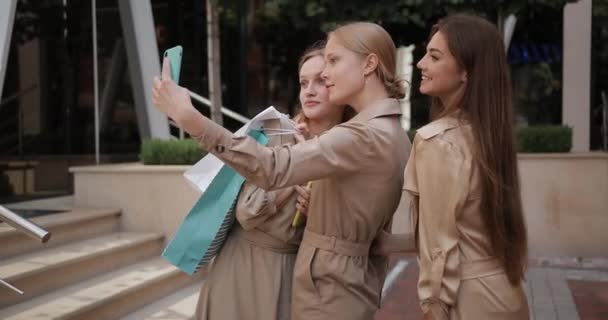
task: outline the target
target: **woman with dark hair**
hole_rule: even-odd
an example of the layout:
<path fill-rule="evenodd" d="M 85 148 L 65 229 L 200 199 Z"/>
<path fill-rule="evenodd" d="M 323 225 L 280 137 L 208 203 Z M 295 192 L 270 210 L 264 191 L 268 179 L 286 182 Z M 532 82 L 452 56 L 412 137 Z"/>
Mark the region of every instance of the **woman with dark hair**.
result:
<path fill-rule="evenodd" d="M 413 209 L 420 269 L 418 292 L 425 319 L 525 319 L 529 318 L 527 300 L 521 285 L 526 268 L 527 256 L 527 236 L 521 201 L 513 129 L 513 113 L 509 72 L 502 39 L 494 25 L 481 18 L 469 15 L 457 14 L 446 17 L 433 26 L 425 56 L 416 64 L 423 74 L 419 92 L 432 97 L 432 122 L 417 131 L 405 176 L 405 189 L 414 196 Z"/>

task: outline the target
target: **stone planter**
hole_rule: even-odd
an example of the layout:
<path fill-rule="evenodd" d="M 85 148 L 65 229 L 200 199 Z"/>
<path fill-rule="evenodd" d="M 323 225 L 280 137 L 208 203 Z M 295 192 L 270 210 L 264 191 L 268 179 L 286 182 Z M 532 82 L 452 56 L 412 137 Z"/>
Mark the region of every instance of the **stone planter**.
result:
<path fill-rule="evenodd" d="M 527 224 L 531 256 L 556 256 L 589 257 L 607 256 L 608 252 L 608 153 L 560 153 L 558 154 L 522 154 L 518 156 L 523 206 Z"/>
<path fill-rule="evenodd" d="M 121 226 L 123 230 L 156 232 L 164 234 L 167 238 L 173 235 L 200 195 L 188 183 L 182 175 L 190 166 L 154 166 L 137 163 L 78 167 L 71 167 L 70 171 L 74 176 L 74 205 L 86 207 L 116 207 L 122 210 Z"/>

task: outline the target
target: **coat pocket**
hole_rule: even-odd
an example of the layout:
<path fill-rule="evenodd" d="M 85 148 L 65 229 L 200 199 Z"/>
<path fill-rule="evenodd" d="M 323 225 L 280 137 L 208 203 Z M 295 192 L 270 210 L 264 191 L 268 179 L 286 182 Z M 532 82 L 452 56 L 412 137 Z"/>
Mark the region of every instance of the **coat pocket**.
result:
<path fill-rule="evenodd" d="M 318 249 L 305 245 L 301 245 L 299 251 L 294 273 L 295 283 L 293 295 L 297 295 L 303 299 L 320 303 L 320 295 L 319 290 L 314 280 L 313 271 L 313 265 Z"/>

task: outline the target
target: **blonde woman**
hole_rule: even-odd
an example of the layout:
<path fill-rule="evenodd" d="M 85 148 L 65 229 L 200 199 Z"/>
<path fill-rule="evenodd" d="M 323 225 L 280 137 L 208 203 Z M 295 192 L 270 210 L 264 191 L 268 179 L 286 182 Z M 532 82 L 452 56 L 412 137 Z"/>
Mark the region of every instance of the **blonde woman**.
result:
<path fill-rule="evenodd" d="M 336 106 L 350 105 L 358 114 L 348 121 L 337 125 L 320 136 L 292 146 L 264 147 L 248 137 L 235 137 L 228 131 L 205 117 L 194 109 L 186 90 L 178 86 L 171 80 L 167 60 L 163 65 L 163 80 L 154 79 L 153 100 L 158 109 L 174 120 L 185 130 L 199 139 L 200 145 L 240 173 L 250 182 L 268 190 L 303 184 L 314 180 L 308 212 L 308 219 L 295 264 L 291 312 L 291 319 L 371 319 L 379 306 L 384 270 L 377 270 L 370 258 L 371 243 L 390 223 L 400 200 L 404 171 L 410 147 L 409 139 L 400 124 L 401 113 L 397 99 L 404 97 L 403 89 L 394 74 L 396 66 L 396 50 L 392 39 L 382 27 L 373 23 L 359 22 L 340 26 L 329 34 L 325 52 L 326 65 L 322 75 L 329 93 L 329 102 Z"/>

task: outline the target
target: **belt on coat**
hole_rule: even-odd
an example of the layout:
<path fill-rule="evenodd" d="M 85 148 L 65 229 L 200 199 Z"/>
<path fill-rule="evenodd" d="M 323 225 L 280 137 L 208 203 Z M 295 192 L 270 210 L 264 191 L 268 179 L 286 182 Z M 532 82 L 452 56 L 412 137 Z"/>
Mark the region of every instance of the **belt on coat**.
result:
<path fill-rule="evenodd" d="M 243 229 L 237 222 L 233 226 L 233 232 L 239 237 L 249 242 L 253 245 L 261 247 L 269 250 L 274 252 L 283 253 L 297 253 L 298 247 L 297 245 L 289 244 L 266 233 L 257 229 L 253 229 L 247 230 Z"/>
<path fill-rule="evenodd" d="M 340 239 L 333 236 L 328 236 L 315 233 L 305 229 L 304 233 L 302 243 L 317 248 L 348 256 L 366 256 L 370 254 L 371 241 L 369 242 L 358 242 Z"/>
<path fill-rule="evenodd" d="M 501 260 L 497 258 L 493 257 L 489 257 L 470 261 L 462 261 L 460 265 L 460 280 L 466 280 L 480 278 L 505 273 L 503 265 Z"/>

